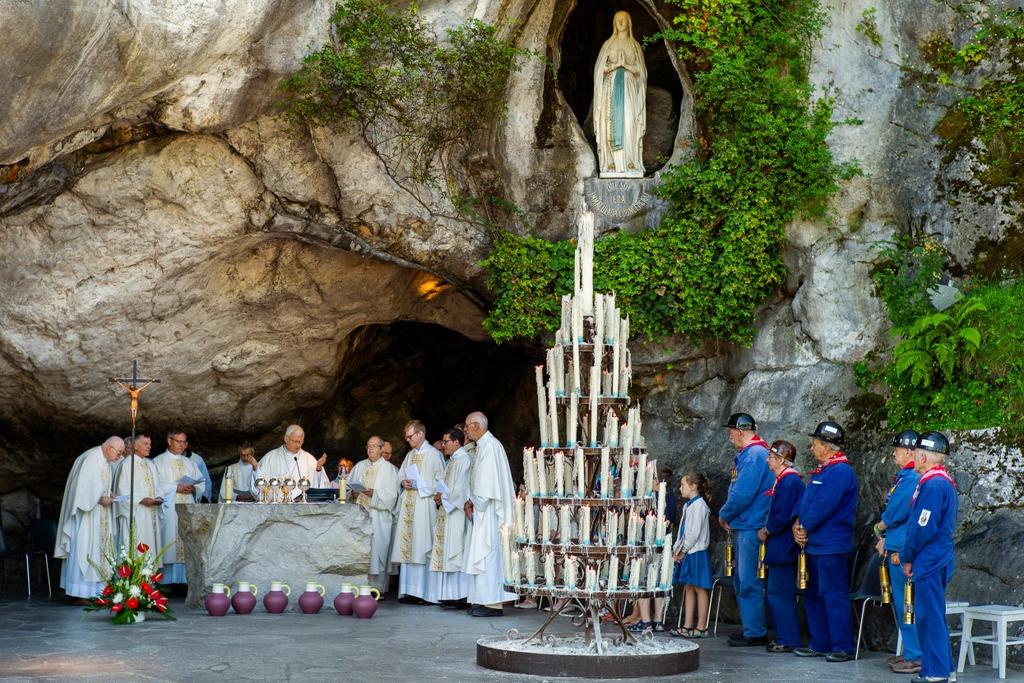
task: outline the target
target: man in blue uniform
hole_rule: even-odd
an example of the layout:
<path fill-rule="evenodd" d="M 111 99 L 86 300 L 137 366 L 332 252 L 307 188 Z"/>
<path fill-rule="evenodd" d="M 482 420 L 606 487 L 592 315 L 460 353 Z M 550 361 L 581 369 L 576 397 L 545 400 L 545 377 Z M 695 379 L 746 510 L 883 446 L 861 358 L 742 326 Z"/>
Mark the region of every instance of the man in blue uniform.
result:
<path fill-rule="evenodd" d="M 796 454 L 794 446 L 786 441 L 775 441 L 769 450 L 768 464 L 775 476 L 773 486 L 766 494 L 770 501 L 769 511 L 765 525 L 757 534 L 766 547 L 764 562 L 767 568 L 767 602 L 777 638 L 767 645 L 767 651 L 775 653 L 792 652 L 801 645 L 796 593 L 796 565 L 799 549 L 790 531 L 805 485 L 793 465 Z"/>
<path fill-rule="evenodd" d="M 922 475 L 911 498 L 911 509 L 901 557 L 904 574 L 913 583 L 916 627 L 922 654 L 920 675 L 913 679 L 914 683 L 947 681 L 953 666 L 948 629 L 945 617 L 945 590 L 955 568 L 953 538 L 957 518 L 958 500 L 955 484 L 944 468 L 944 460 L 949 451 L 949 441 L 939 432 L 927 432 L 918 438 L 914 455 L 916 470 Z"/>
<path fill-rule="evenodd" d="M 804 657 L 825 656 L 828 662 L 844 662 L 854 659 L 855 646 L 849 597 L 848 556 L 853 547 L 853 528 L 858 499 L 857 479 L 842 449 L 845 439 L 844 429 L 836 422 L 826 421 L 819 423 L 812 436 L 811 451 L 818 465 L 811 473 L 798 509 L 799 516 L 793 527 L 795 541 L 805 548 L 808 559 L 809 584 L 805 596 L 805 606 L 811 638 L 808 647 L 795 649 L 795 654 Z"/>
<path fill-rule="evenodd" d="M 769 499 L 764 495 L 770 489 L 774 479 L 767 462 L 768 444 L 757 435 L 755 419 L 747 413 L 732 414 L 724 427 L 728 429 L 730 442 L 740 451 L 735 459 L 727 499 L 719 513 L 720 525 L 732 534 L 736 551 L 736 569 L 733 578 L 743 629 L 743 633 L 730 636 L 729 646 L 754 646 L 766 644 L 765 591 L 763 582 L 757 578 L 758 551 L 759 547 L 758 531 L 763 525 L 767 515 Z"/>
<path fill-rule="evenodd" d="M 904 590 L 907 579 L 903 573 L 900 560 L 910 515 L 910 500 L 921 476 L 915 471 L 914 452 L 919 435 L 914 430 L 906 430 L 893 437 L 893 457 L 900 469 L 888 492 L 885 509 L 880 520 L 872 529 L 879 538 L 876 548 L 889 568 L 893 600 L 902 637 L 903 654 L 888 658 L 890 667 L 896 673 L 915 674 L 921 671 L 921 654 L 915 624 L 902 624 L 902 615 L 904 607 Z"/>

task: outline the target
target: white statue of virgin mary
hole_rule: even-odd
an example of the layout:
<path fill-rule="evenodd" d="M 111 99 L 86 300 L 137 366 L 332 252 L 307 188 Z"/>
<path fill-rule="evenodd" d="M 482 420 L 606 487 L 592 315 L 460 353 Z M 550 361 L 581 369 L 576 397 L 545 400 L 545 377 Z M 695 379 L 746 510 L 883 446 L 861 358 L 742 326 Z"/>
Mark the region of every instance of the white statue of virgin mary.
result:
<path fill-rule="evenodd" d="M 603 43 L 595 66 L 594 85 L 593 119 L 597 145 L 600 177 L 644 177 L 644 168 L 642 160 L 643 141 L 646 125 L 646 96 L 647 72 L 641 46 L 633 37 L 631 18 L 627 11 L 619 11 L 614 15 L 612 36 Z"/>

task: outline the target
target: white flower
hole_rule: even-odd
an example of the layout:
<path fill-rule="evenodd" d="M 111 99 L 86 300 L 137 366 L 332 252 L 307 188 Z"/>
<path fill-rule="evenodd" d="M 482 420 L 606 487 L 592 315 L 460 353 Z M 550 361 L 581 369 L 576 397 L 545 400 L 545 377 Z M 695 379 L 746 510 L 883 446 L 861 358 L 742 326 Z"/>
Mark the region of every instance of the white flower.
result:
<path fill-rule="evenodd" d="M 141 596 L 141 590 L 139 586 L 133 585 L 129 588 L 129 593 L 132 597 L 136 597 L 136 598 Z"/>
<path fill-rule="evenodd" d="M 124 597 L 122 593 L 118 592 L 113 597 L 112 602 L 115 604 L 121 603 L 124 599 Z"/>
<path fill-rule="evenodd" d="M 153 574 L 153 569 L 152 567 L 147 565 L 140 571 L 141 575 L 148 578 L 149 577 Z"/>

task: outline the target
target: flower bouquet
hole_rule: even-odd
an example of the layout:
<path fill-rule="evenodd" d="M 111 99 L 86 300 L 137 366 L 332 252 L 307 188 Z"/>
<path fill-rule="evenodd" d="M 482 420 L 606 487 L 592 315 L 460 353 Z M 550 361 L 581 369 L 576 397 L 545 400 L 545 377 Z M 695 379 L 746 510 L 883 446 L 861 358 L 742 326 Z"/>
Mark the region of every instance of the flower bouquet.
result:
<path fill-rule="evenodd" d="M 163 578 L 163 573 L 154 569 L 168 546 L 154 556 L 149 553 L 150 547 L 143 542 L 134 547 L 122 548 L 119 558 L 106 557 L 106 564 L 113 568 L 100 595 L 91 599 L 86 611 L 109 610 L 112 615 L 112 622 L 116 624 L 131 624 L 144 620 L 146 611 L 156 612 L 171 620 L 175 619 L 168 605 L 168 600 L 155 585 Z"/>

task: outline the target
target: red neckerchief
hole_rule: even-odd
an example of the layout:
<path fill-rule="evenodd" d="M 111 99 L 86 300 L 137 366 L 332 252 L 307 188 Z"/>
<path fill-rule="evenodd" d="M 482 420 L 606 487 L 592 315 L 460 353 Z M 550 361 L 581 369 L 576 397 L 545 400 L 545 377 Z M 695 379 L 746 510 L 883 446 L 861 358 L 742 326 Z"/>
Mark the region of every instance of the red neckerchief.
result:
<path fill-rule="evenodd" d="M 752 440 L 739 452 L 741 453 L 749 448 L 753 446 L 761 446 L 768 450 L 769 448 L 768 444 L 759 436 L 755 434 Z M 737 477 L 736 461 L 739 457 L 737 454 L 731 473 L 731 481 L 735 481 Z"/>
<path fill-rule="evenodd" d="M 820 473 L 829 466 L 840 463 L 850 463 L 844 453 L 840 451 L 830 456 L 828 460 L 814 469 L 809 473 L 812 477 Z"/>
<path fill-rule="evenodd" d="M 795 468 L 788 466 L 786 466 L 776 477 L 771 489 L 765 493 L 766 496 L 773 497 L 778 485 L 783 478 L 790 475 L 795 475 L 799 476 L 799 474 Z"/>
<path fill-rule="evenodd" d="M 938 477 L 946 479 L 953 487 L 957 491 L 956 483 L 947 472 L 943 465 L 937 465 L 929 470 L 919 479 L 911 500 L 911 506 L 915 502 L 924 483 L 930 479 Z"/>
<path fill-rule="evenodd" d="M 910 460 L 893 479 L 887 495 L 887 501 L 895 491 L 899 483 L 906 474 L 908 470 L 913 470 L 915 466 L 914 460 Z"/>

